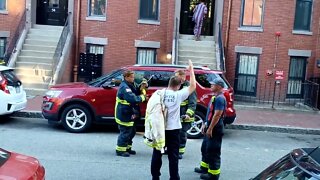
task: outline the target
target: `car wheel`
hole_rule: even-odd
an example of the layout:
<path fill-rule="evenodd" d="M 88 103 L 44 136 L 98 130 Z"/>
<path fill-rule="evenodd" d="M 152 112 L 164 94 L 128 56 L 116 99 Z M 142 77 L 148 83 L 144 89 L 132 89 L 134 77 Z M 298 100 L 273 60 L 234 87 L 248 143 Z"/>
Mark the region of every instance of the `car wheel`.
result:
<path fill-rule="evenodd" d="M 195 120 L 196 121 L 192 122 L 191 128 L 187 131 L 188 138 L 195 139 L 195 138 L 199 138 L 203 136 L 201 132 L 201 127 L 203 122 L 205 118 L 205 116 L 202 112 L 196 111 L 195 116 Z"/>
<path fill-rule="evenodd" d="M 81 105 L 74 104 L 67 107 L 63 110 L 61 118 L 62 124 L 67 131 L 74 133 L 78 133 L 83 132 L 88 129 L 91 125 L 92 120 L 92 116 L 89 110 L 85 107 Z"/>

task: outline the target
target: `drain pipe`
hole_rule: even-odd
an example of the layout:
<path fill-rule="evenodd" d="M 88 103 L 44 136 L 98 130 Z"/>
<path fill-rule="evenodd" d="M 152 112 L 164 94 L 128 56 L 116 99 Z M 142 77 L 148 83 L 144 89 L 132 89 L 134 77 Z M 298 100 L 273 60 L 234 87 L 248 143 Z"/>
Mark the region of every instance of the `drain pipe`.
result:
<path fill-rule="evenodd" d="M 229 0 L 228 6 L 228 10 L 227 23 L 226 31 L 225 42 L 225 53 L 227 56 L 228 50 L 229 39 L 230 27 L 231 16 L 232 4 L 232 0 Z"/>
<path fill-rule="evenodd" d="M 77 7 L 77 20 L 76 24 L 77 22 L 76 31 L 76 38 L 75 36 L 76 41 L 75 44 L 76 42 L 75 56 L 73 70 L 74 74 L 73 72 L 73 78 L 74 82 L 77 82 L 78 78 L 78 72 L 79 56 L 79 41 L 80 27 L 81 5 L 81 0 L 78 0 Z"/>

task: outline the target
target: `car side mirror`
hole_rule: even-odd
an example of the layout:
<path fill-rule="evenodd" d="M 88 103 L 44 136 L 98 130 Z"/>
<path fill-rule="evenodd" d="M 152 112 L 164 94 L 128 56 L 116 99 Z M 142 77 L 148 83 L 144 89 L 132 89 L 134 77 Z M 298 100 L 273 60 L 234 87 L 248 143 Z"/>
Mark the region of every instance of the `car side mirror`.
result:
<path fill-rule="evenodd" d="M 114 82 L 108 81 L 106 82 L 101 86 L 105 89 L 111 89 L 111 88 L 115 87 L 115 86 Z"/>

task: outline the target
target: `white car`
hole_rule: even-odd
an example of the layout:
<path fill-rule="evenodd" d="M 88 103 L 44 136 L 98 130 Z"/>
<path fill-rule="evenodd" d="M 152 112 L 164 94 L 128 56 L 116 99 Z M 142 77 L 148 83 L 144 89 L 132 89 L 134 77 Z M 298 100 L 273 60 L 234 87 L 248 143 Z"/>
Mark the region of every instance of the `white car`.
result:
<path fill-rule="evenodd" d="M 13 68 L 8 68 L 10 67 L 0 65 L 0 115 L 6 115 L 11 114 L 17 111 L 19 111 L 25 108 L 27 104 L 26 92 L 24 90 L 21 82 L 14 73 Z"/>

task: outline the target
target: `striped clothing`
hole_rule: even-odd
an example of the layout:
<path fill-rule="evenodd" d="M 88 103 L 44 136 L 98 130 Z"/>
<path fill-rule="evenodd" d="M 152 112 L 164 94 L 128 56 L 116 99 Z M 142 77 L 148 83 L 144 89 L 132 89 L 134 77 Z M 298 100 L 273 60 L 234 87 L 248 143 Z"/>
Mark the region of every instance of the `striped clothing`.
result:
<path fill-rule="evenodd" d="M 203 3 L 198 4 L 194 10 L 194 14 L 192 19 L 195 23 L 194 30 L 194 34 L 196 37 L 200 37 L 201 33 L 202 26 L 205 13 L 206 15 L 207 13 L 207 9 L 206 5 L 202 2 Z"/>

